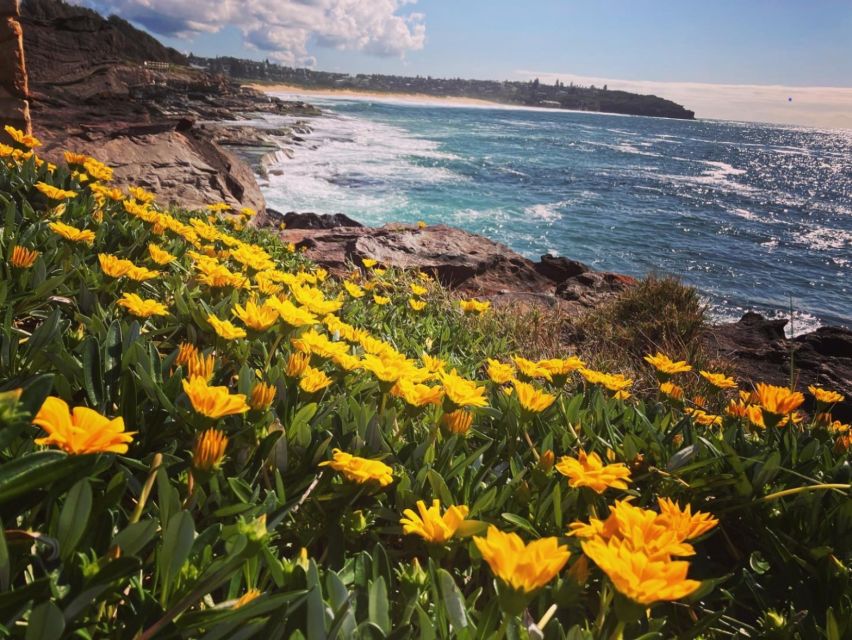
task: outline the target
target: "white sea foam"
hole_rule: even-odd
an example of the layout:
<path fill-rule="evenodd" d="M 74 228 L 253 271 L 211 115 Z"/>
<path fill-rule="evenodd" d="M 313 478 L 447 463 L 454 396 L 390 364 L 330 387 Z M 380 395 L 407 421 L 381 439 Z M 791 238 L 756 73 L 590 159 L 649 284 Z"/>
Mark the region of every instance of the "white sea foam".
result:
<path fill-rule="evenodd" d="M 566 205 L 566 201 L 536 204 L 524 208 L 525 215 L 535 219 L 547 222 L 553 222 L 561 218 L 560 208 Z"/>

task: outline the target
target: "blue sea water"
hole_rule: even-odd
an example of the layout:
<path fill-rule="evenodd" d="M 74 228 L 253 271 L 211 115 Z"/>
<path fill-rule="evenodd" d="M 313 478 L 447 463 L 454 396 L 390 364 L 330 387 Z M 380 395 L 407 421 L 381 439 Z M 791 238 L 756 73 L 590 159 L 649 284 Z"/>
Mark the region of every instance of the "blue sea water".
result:
<path fill-rule="evenodd" d="M 774 317 L 788 317 L 792 301 L 795 334 L 826 324 L 852 326 L 852 131 L 704 120 L 688 121 L 544 110 L 441 106 L 369 100 L 310 98 L 328 109 L 328 116 L 312 120 L 313 131 L 289 158 L 281 153 L 276 168 L 261 185 L 271 207 L 284 211 L 342 212 L 366 224 L 418 220 L 455 225 L 500 241 L 532 259 L 549 252 L 584 261 L 596 268 L 641 276 L 648 273 L 675 274 L 702 291 L 717 319 L 734 319 L 750 308 Z"/>

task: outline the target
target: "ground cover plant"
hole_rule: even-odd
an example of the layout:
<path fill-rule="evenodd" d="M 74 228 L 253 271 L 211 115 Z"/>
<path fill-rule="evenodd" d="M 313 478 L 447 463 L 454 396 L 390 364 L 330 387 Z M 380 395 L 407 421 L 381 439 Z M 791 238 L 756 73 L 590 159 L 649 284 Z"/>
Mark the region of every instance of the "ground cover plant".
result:
<path fill-rule="evenodd" d="M 11 142 L 0 149 L 0 635 L 27 638 L 670 638 L 843 638 L 851 634 L 849 427 L 830 417 L 839 395 L 828 389 L 795 390 L 743 382 L 652 352 L 643 360 L 659 386 L 641 397 L 623 375 L 596 370 L 569 353 L 535 361 L 513 351 L 512 337 L 495 332 L 488 302 L 453 299 L 429 274 L 400 272 L 365 258 L 345 277 L 333 277 L 273 236 L 248 224 L 255 212 L 213 202 L 206 211 L 165 210 L 143 189 L 112 187 L 110 167 L 72 152 L 57 166 L 36 157 L 38 140 L 7 127 Z M 804 392 L 816 396 L 817 412 L 801 414 Z"/>

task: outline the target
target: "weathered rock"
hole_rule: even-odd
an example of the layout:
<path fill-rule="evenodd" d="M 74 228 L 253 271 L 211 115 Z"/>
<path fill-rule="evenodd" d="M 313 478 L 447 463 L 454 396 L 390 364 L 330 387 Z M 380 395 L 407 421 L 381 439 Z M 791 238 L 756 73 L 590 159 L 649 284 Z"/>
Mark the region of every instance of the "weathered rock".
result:
<path fill-rule="evenodd" d="M 783 331 L 787 320 L 769 320 L 756 313 L 751 312 L 744 315 L 738 322 L 715 326 L 708 330 L 704 339 L 707 346 L 733 365 L 736 374 L 744 380 L 761 381 L 783 386 L 789 385 L 791 371 L 799 389 L 803 389 L 810 385 L 817 385 L 840 392 L 846 397 L 845 402 L 835 407 L 834 416 L 845 422 L 852 422 L 852 331 L 838 327 L 822 327 L 812 332 L 788 339 Z M 807 394 L 806 409 L 812 409 L 812 398 Z"/>
<path fill-rule="evenodd" d="M 268 223 L 276 225 L 283 224 L 289 229 L 299 230 L 312 229 L 333 229 L 343 227 L 363 227 L 362 224 L 341 213 L 333 214 L 319 214 L 311 212 L 288 212 L 284 214 L 271 209 L 267 209 Z"/>
<path fill-rule="evenodd" d="M 17 0 L 0 0 L 0 124 L 11 125 L 28 133 L 31 131 L 30 113 L 28 100 L 29 91 L 21 28 L 18 20 L 19 6 Z"/>

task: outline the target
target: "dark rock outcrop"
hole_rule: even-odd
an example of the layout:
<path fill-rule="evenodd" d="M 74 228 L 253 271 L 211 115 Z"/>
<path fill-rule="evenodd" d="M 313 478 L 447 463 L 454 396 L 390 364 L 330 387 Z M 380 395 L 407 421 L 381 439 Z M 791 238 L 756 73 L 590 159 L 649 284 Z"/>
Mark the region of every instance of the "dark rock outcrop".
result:
<path fill-rule="evenodd" d="M 840 392 L 846 397 L 845 402 L 835 407 L 834 416 L 844 422 L 852 422 L 852 330 L 836 327 L 821 327 L 814 331 L 791 339 L 786 337 L 784 330 L 788 320 L 769 320 L 756 313 L 746 313 L 737 323 L 719 325 L 709 329 L 704 338 L 708 348 L 732 364 L 737 375 L 746 380 L 763 381 L 782 386 L 789 385 L 792 369 L 797 388 L 804 389 L 809 385 L 817 385 Z M 812 409 L 812 399 L 806 394 L 807 402 L 806 409 Z"/>
<path fill-rule="evenodd" d="M 19 21 L 19 0 L 0 0 L 0 124 L 8 124 L 29 133 L 31 128 L 29 105 L 29 91 L 21 28 Z M 0 142 L 7 142 L 3 133 L 0 137 Z"/>
<path fill-rule="evenodd" d="M 284 224 L 287 229 L 297 230 L 316 229 L 333 229 L 342 227 L 353 228 L 360 228 L 364 225 L 341 213 L 333 214 L 319 214 L 311 212 L 288 212 L 284 214 L 267 208 L 268 224 Z"/>

